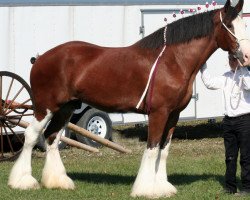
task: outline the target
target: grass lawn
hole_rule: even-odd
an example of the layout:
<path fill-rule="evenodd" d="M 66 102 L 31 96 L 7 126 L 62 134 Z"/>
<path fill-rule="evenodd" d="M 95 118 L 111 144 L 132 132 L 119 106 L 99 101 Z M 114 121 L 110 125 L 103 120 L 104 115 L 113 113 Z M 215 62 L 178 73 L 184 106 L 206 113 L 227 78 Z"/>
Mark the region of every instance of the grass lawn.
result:
<path fill-rule="evenodd" d="M 22 191 L 10 189 L 7 185 L 8 175 L 13 163 L 9 162 L 0 163 L 0 199 L 7 200 L 58 200 L 78 200 L 126 200 L 135 199 L 142 200 L 146 198 L 131 198 L 130 195 L 131 188 L 135 179 L 146 144 L 145 140 L 146 136 L 146 128 L 120 127 L 114 131 L 114 141 L 132 150 L 133 154 L 121 154 L 105 147 L 101 148 L 99 153 L 95 154 L 86 152 L 75 148 L 69 148 L 61 151 L 61 155 L 69 176 L 74 180 L 76 187 L 75 191 L 54 190 L 50 190 L 43 188 L 39 190 Z M 223 194 L 222 190 L 223 184 L 225 167 L 224 162 L 224 153 L 223 140 L 221 137 L 221 131 L 218 125 L 210 125 L 201 123 L 199 124 L 188 124 L 182 123 L 176 131 L 176 137 L 173 138 L 168 159 L 167 169 L 169 181 L 177 188 L 178 192 L 176 196 L 170 199 L 191 200 L 195 199 L 199 200 L 208 199 L 250 199 L 250 197 L 237 197 L 230 195 Z M 44 161 L 44 153 L 38 151 L 34 151 L 33 158 L 33 174 L 39 181 L 41 177 L 41 173 Z"/>

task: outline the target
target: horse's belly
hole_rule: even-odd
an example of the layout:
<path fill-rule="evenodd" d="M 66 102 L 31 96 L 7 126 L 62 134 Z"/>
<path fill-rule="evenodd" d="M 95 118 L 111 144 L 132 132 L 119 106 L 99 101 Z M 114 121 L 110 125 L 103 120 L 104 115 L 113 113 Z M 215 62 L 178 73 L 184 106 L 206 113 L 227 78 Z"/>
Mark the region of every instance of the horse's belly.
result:
<path fill-rule="evenodd" d="M 139 100 L 138 90 L 134 81 L 132 80 L 128 81 L 123 79 L 122 77 L 119 78 L 109 77 L 107 79 L 97 78 L 93 80 L 87 79 L 84 80 L 77 86 L 78 96 L 82 101 L 106 111 L 113 112 L 127 112 L 133 110 Z"/>

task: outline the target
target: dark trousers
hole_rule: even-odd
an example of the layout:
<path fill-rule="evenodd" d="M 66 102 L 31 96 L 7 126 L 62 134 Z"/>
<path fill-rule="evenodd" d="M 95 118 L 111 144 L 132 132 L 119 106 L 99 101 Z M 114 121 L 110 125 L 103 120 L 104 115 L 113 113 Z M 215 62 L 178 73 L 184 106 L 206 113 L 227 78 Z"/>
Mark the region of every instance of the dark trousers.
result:
<path fill-rule="evenodd" d="M 223 121 L 224 142 L 225 148 L 225 158 L 226 166 L 225 181 L 225 185 L 226 189 L 233 193 L 237 193 L 236 178 L 237 162 L 238 154 L 240 150 L 240 160 L 241 172 L 242 190 L 250 190 L 250 114 L 249 114 L 238 117 L 225 117 Z"/>

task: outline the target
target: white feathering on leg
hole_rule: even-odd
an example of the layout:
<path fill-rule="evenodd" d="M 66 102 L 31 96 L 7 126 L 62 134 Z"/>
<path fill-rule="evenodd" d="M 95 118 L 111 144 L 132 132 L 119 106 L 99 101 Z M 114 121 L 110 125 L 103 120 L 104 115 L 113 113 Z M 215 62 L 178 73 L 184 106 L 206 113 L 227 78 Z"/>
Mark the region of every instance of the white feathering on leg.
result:
<path fill-rule="evenodd" d="M 140 196 L 144 196 L 150 198 L 169 197 L 175 195 L 177 191 L 175 187 L 170 183 L 167 181 L 166 164 L 170 143 L 171 139 L 168 144 L 164 149 L 159 149 L 161 148 L 157 147 L 153 149 L 146 149 L 144 152 L 139 171 L 136 179 L 132 189 L 131 196 L 133 197 Z"/>
<path fill-rule="evenodd" d="M 50 120 L 52 116 L 51 112 L 47 111 L 47 115 L 46 116 L 43 120 L 39 122 L 34 118 L 31 124 L 26 128 L 25 133 L 25 140 L 22 152 L 14 165 L 11 171 L 9 176 L 8 185 L 12 188 L 25 190 L 26 189 L 37 189 L 40 187 L 38 182 L 37 181 L 32 175 L 31 158 L 32 154 L 32 150 L 36 143 L 40 133 L 41 133 L 43 129 L 49 121 Z"/>
<path fill-rule="evenodd" d="M 43 186 L 47 188 L 53 188 L 70 189 L 74 189 L 75 187 L 73 181 L 67 176 L 65 168 L 63 164 L 59 153 L 58 144 L 62 133 L 64 129 L 62 129 L 57 135 L 57 136 L 52 145 L 48 145 L 47 148 L 45 165 L 43 171 L 42 175 L 42 179 L 41 181 Z"/>

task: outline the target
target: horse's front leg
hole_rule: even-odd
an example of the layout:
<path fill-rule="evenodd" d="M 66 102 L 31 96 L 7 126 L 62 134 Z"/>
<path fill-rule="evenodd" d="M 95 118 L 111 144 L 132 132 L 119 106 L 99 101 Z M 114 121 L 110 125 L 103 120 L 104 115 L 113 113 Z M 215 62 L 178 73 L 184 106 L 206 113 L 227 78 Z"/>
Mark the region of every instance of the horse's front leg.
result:
<path fill-rule="evenodd" d="M 66 171 L 60 156 L 59 151 L 58 145 L 60 140 L 60 138 L 64 130 L 64 128 L 60 130 L 52 144 L 50 145 L 47 144 L 46 158 L 44 167 L 43 169 L 41 182 L 44 187 L 49 188 L 53 188 L 70 189 L 74 189 L 75 187 L 73 181 L 67 176 Z"/>
<path fill-rule="evenodd" d="M 169 197 L 173 195 L 177 192 L 176 188 L 167 180 L 166 163 L 170 145 L 171 143 L 171 137 L 168 138 L 168 142 L 166 144 L 166 135 L 172 135 L 171 133 L 167 134 L 169 129 L 167 131 L 166 128 L 168 117 L 168 113 L 163 111 L 161 112 L 151 113 L 149 117 L 149 132 L 148 137 L 147 148 L 144 153 L 139 171 L 135 182 L 133 186 L 131 196 L 135 197 L 138 196 L 145 196 L 149 198 Z M 171 128 L 169 132 L 173 132 L 174 128 Z"/>
<path fill-rule="evenodd" d="M 31 159 L 32 154 L 32 150 L 36 143 L 39 136 L 42 132 L 44 128 L 49 121 L 52 117 L 52 113 L 48 112 L 47 113 L 43 120 L 39 121 L 34 118 L 32 122 L 30 124 L 26 129 L 24 134 L 25 136 L 25 140 L 22 151 L 19 157 L 13 167 L 10 173 L 8 184 L 11 188 L 20 189 L 34 189 L 39 188 L 39 184 L 36 179 L 32 176 Z"/>

